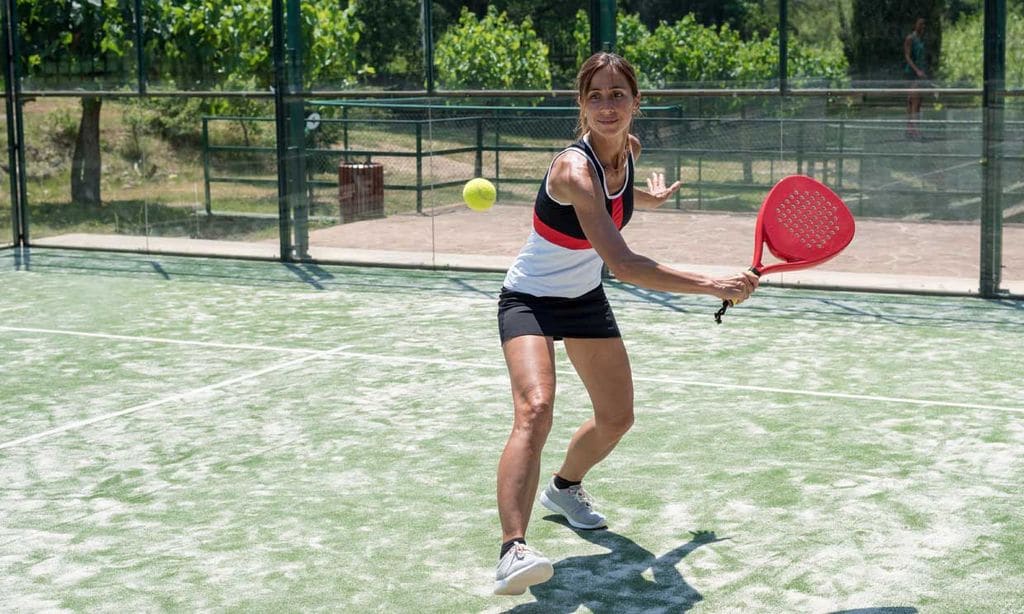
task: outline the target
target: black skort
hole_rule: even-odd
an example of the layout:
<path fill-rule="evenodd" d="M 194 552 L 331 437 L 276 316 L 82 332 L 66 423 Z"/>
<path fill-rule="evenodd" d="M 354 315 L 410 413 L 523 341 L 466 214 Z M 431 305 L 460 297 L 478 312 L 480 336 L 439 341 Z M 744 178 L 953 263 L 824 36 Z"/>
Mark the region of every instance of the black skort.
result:
<path fill-rule="evenodd" d="M 502 288 L 498 303 L 498 323 L 501 342 L 523 335 L 537 335 L 551 337 L 556 340 L 567 338 L 614 338 L 621 337 L 615 318 L 601 284 L 594 289 L 575 298 L 551 297 L 539 297 Z"/>

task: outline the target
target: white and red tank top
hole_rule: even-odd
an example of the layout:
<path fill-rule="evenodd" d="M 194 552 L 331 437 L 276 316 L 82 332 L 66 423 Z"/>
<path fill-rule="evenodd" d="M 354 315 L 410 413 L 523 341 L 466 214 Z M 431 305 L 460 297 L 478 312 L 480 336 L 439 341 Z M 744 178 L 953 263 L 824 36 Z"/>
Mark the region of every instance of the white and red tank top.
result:
<path fill-rule="evenodd" d="M 534 205 L 533 227 L 527 240 L 505 277 L 504 286 L 510 290 L 538 296 L 550 296 L 572 298 L 585 294 L 601 283 L 602 261 L 585 236 L 572 205 L 555 200 L 548 192 L 548 179 L 555 160 L 569 151 L 576 151 L 585 155 L 604 189 L 606 208 L 617 228 L 621 229 L 630 221 L 633 211 L 634 162 L 632 151 L 627 152 L 626 175 L 621 189 L 613 194 L 609 192 L 604 170 L 589 143 L 589 134 L 580 139 L 555 156 L 545 175 Z"/>

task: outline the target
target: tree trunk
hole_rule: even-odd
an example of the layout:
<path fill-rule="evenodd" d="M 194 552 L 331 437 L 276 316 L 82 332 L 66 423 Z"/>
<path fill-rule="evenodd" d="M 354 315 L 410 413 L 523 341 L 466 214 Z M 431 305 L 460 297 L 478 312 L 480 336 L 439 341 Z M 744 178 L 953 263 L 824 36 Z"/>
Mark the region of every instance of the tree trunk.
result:
<path fill-rule="evenodd" d="M 72 160 L 71 189 L 72 202 L 84 204 L 97 205 L 101 203 L 100 190 L 101 168 L 100 142 L 99 138 L 102 98 L 82 98 L 82 115 Z"/>

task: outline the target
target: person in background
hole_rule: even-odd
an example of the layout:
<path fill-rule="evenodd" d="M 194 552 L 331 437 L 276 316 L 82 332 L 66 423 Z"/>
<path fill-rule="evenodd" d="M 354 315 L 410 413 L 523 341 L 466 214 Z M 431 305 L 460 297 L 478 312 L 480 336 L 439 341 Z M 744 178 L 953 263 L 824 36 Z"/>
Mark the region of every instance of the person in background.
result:
<path fill-rule="evenodd" d="M 923 17 L 919 17 L 915 22 L 913 31 L 905 37 L 903 45 L 904 67 L 904 76 L 911 88 L 916 89 L 920 87 L 927 78 L 927 69 L 924 36 L 926 22 Z M 920 119 L 921 97 L 919 92 L 915 91 L 908 96 L 907 107 L 908 121 L 906 131 L 907 138 L 918 140 L 922 138 L 916 122 Z"/>

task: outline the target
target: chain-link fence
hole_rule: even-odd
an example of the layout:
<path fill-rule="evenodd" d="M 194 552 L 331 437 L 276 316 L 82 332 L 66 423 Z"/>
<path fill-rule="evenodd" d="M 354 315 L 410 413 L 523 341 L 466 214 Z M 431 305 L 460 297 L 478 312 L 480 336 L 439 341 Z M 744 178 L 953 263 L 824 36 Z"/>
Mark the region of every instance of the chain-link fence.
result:
<path fill-rule="evenodd" d="M 982 177 L 979 163 L 982 122 L 977 109 L 947 109 L 918 123 L 918 135 L 907 137 L 904 120 L 833 113 L 819 103 L 804 101 L 770 117 L 765 109 L 748 109 L 731 117 L 687 115 L 682 106 L 649 107 L 634 123 L 634 132 L 644 145 L 641 168 L 663 172 L 667 181 L 685 181 L 670 206 L 683 210 L 754 211 L 767 189 L 783 176 L 796 173 L 812 175 L 833 186 L 860 216 L 913 220 L 978 220 Z M 321 119 L 306 133 L 305 163 L 311 215 L 338 218 L 339 165 L 372 162 L 383 166 L 386 196 L 384 214 L 417 211 L 458 202 L 458 190 L 470 177 L 486 176 L 496 183 L 503 202 L 531 203 L 552 155 L 573 140 L 577 119 L 573 108 L 539 107 L 489 107 L 474 105 L 351 103 L 338 102 L 309 106 Z M 268 131 L 248 130 L 265 135 L 262 143 L 223 146 L 210 136 L 204 149 L 206 208 L 208 212 L 233 211 L 233 185 L 266 186 L 266 213 L 273 213 L 276 202 L 272 189 L 276 184 L 273 142 Z M 1010 119 L 1004 123 L 1003 165 L 1008 197 L 1022 193 L 1024 123 Z M 206 117 L 203 134 L 238 134 L 224 126 L 272 123 L 272 118 Z M 1010 211 L 1006 221 L 1024 221 L 1024 215 Z"/>

